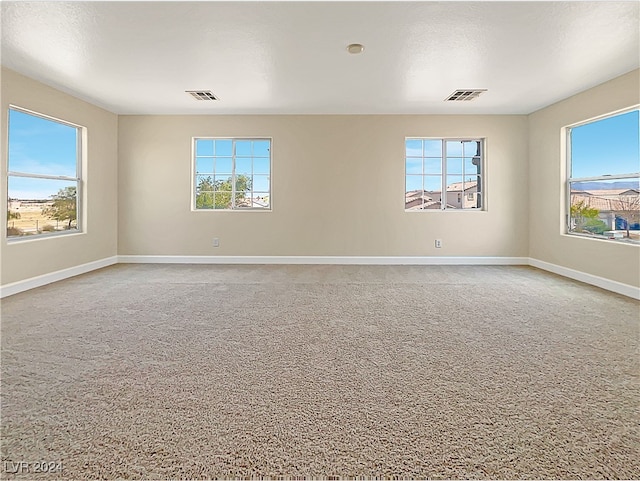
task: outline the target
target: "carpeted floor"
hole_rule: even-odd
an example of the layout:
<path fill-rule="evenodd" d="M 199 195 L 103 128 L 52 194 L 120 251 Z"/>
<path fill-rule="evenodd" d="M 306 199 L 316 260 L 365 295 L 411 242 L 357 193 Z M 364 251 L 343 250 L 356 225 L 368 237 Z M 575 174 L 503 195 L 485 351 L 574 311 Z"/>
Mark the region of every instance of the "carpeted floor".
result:
<path fill-rule="evenodd" d="M 640 302 L 527 267 L 449 266 L 269 266 L 118 265 L 3 299 L 2 304 L 2 476 L 11 479 L 360 478 L 640 478 Z M 43 466 L 55 472 L 36 473 L 40 462 L 63 463 Z"/>

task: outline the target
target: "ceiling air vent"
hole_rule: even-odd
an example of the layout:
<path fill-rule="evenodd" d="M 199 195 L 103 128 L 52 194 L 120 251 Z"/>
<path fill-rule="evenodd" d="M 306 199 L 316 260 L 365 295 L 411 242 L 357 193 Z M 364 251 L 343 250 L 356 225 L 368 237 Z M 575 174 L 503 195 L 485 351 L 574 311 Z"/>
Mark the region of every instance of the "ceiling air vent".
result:
<path fill-rule="evenodd" d="M 445 101 L 470 101 L 476 99 L 479 95 L 488 89 L 466 89 L 464 90 L 457 90 L 445 99 Z"/>
<path fill-rule="evenodd" d="M 219 100 L 218 98 L 214 96 L 212 92 L 208 90 L 194 90 L 192 91 L 184 91 L 187 93 L 197 100 L 208 101 L 215 100 Z"/>

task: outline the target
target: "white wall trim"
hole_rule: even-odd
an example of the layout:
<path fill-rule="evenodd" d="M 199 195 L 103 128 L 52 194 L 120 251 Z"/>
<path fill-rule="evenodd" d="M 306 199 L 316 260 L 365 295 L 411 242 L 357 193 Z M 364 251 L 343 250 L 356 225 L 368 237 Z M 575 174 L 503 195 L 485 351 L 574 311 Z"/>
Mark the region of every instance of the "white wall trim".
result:
<path fill-rule="evenodd" d="M 528 257 L 465 257 L 411 256 L 164 256 L 142 255 L 122 255 L 118 257 L 120 263 L 163 263 L 168 264 L 172 263 L 189 264 L 311 264 L 362 265 L 528 265 Z"/>
<path fill-rule="evenodd" d="M 640 301 L 640 288 L 601 277 L 561 266 L 536 259 L 530 257 L 528 265 L 576 280 L 636 299 Z"/>
<path fill-rule="evenodd" d="M 0 286 L 0 299 L 9 296 L 31 289 L 45 285 L 82 274 L 105 267 L 118 263 L 118 256 L 110 257 L 61 270 L 19 281 L 5 285 Z"/>

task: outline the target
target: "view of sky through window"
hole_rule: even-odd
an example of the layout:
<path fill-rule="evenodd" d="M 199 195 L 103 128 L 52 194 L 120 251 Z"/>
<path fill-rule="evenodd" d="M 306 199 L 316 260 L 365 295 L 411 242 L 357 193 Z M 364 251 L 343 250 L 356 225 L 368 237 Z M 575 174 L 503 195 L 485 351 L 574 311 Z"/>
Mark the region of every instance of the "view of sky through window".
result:
<path fill-rule="evenodd" d="M 571 133 L 571 164 L 572 168 L 571 177 L 576 178 L 588 178 L 607 174 L 612 175 L 640 172 L 640 146 L 639 111 L 635 110 L 626 113 L 572 128 Z"/>
<path fill-rule="evenodd" d="M 77 141 L 78 129 L 74 127 L 16 110 L 10 109 L 9 117 L 8 172 L 76 177 L 77 165 Z M 8 189 L 9 198 L 20 200 L 46 200 L 53 194 L 58 193 L 59 183 L 46 179 L 39 179 L 19 177 L 12 177 Z"/>

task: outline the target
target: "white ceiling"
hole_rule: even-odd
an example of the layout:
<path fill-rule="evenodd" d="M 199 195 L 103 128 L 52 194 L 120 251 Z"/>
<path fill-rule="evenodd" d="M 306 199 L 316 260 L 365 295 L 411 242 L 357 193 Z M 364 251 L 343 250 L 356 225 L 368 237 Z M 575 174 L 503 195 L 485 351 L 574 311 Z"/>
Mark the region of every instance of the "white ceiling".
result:
<path fill-rule="evenodd" d="M 475 113 L 526 114 L 639 67 L 640 60 L 639 1 L 554 2 L 320 2 L 14 2 L 2 1 L 2 65 L 120 114 L 349 113 Z M 444 98 L 459 88 L 485 88 L 489 90 L 472 102 L 443 102 Z M 183 91 L 207 88 L 220 98 L 219 102 L 197 101 Z M 366 45 L 361 55 L 347 54 L 346 46 L 354 42 Z"/>

